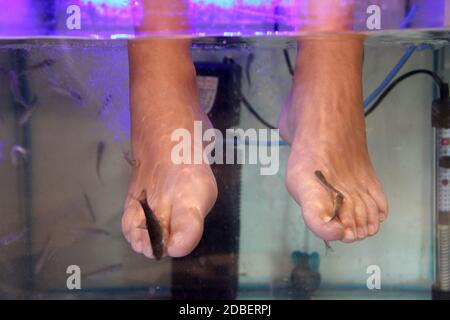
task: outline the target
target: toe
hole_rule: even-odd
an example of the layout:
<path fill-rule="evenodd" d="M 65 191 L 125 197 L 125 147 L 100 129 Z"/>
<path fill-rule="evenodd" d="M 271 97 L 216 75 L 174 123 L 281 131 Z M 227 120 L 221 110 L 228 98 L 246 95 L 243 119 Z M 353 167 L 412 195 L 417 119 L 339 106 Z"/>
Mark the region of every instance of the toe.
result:
<path fill-rule="evenodd" d="M 131 242 L 132 238 L 132 236 L 131 238 L 132 231 L 135 227 L 136 223 L 136 221 L 139 221 L 139 213 L 140 209 L 139 204 L 135 201 L 128 201 L 127 199 L 127 204 L 126 204 L 124 209 L 124 213 L 122 217 L 122 231 L 124 235 L 128 242 Z"/>
<path fill-rule="evenodd" d="M 365 193 L 361 193 L 360 195 L 365 204 L 367 211 L 367 231 L 368 235 L 372 236 L 376 234 L 378 232 L 379 226 L 379 212 L 377 204 L 371 196 Z"/>
<path fill-rule="evenodd" d="M 344 230 L 343 236 L 341 240 L 344 242 L 348 243 L 352 242 L 356 240 L 356 227 L 355 216 L 354 209 L 355 211 L 354 199 L 349 195 L 344 195 L 344 200 L 339 214 L 339 218 L 343 226 Z"/>
<path fill-rule="evenodd" d="M 141 230 L 146 234 L 141 236 L 142 242 L 142 253 L 148 258 L 154 258 L 153 252 L 151 244 L 151 241 L 147 230 Z"/>
<path fill-rule="evenodd" d="M 142 253 L 149 257 L 153 257 L 152 252 L 149 236 L 146 227 L 144 214 L 140 205 L 135 199 L 127 199 L 122 220 L 122 230 L 124 235 L 127 240 L 131 245 L 134 251 L 138 253 Z"/>
<path fill-rule="evenodd" d="M 194 208 L 180 207 L 174 207 L 172 211 L 170 227 L 171 231 L 167 249 L 168 254 L 173 257 L 180 257 L 188 254 L 196 247 L 200 240 L 202 235 L 204 218 L 198 209 Z"/>
<path fill-rule="evenodd" d="M 359 239 L 364 239 L 367 235 L 367 221 L 368 217 L 367 208 L 365 204 L 359 195 L 355 194 L 353 197 L 354 201 L 354 211 L 355 217 L 356 233 L 356 237 Z"/>
<path fill-rule="evenodd" d="M 378 181 L 374 181 L 368 188 L 369 195 L 371 196 L 377 205 L 379 213 L 379 221 L 382 222 L 387 218 L 388 212 L 388 207 L 387 200 L 383 191 L 382 192 L 382 187 L 380 183 Z"/>
<path fill-rule="evenodd" d="M 326 240 L 337 240 L 342 238 L 343 231 L 342 226 L 337 220 L 330 220 L 333 210 L 333 201 L 331 196 L 327 192 L 323 192 L 319 189 L 311 189 L 308 193 L 304 195 L 303 199 L 300 203 L 304 220 L 306 224 L 312 232 L 320 238 Z"/>
<path fill-rule="evenodd" d="M 143 251 L 143 240 L 144 238 L 142 233 L 143 233 L 141 229 L 134 228 L 131 232 L 131 240 L 130 242 L 132 247 L 135 252 L 140 253 Z"/>

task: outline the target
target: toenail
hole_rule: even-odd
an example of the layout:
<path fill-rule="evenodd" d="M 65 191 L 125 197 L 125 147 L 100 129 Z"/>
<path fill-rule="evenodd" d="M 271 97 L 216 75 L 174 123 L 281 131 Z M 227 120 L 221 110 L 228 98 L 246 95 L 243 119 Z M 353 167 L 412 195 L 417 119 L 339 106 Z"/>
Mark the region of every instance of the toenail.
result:
<path fill-rule="evenodd" d="M 384 214 L 380 214 L 379 217 L 379 221 L 382 222 L 386 219 L 386 216 Z"/>
<path fill-rule="evenodd" d="M 355 238 L 353 231 L 349 230 L 348 228 L 345 232 L 345 238 L 349 240 L 354 240 Z"/>
<path fill-rule="evenodd" d="M 364 238 L 366 234 L 365 229 L 361 228 L 358 228 L 357 231 L 358 238 Z"/>
<path fill-rule="evenodd" d="M 374 225 L 370 225 L 368 226 L 369 234 L 372 235 L 376 233 L 376 227 Z"/>
<path fill-rule="evenodd" d="M 135 251 L 140 252 L 142 251 L 142 241 L 138 240 L 140 241 L 135 242 L 134 247 Z"/>
<path fill-rule="evenodd" d="M 173 246 L 178 244 L 181 240 L 183 236 L 182 233 L 178 232 L 179 233 L 175 233 L 171 238 L 170 242 L 170 246 Z"/>

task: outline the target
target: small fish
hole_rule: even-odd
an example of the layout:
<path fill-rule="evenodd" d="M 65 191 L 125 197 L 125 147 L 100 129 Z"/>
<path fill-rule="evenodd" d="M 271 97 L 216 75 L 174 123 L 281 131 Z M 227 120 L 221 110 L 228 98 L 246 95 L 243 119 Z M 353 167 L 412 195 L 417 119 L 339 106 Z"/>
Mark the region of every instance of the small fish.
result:
<path fill-rule="evenodd" d="M 49 87 L 54 91 L 59 94 L 75 100 L 80 104 L 82 104 L 83 100 L 83 98 L 80 93 L 72 89 L 56 83 L 52 81 L 49 82 Z"/>
<path fill-rule="evenodd" d="M 283 52 L 286 63 L 288 70 L 289 74 L 292 76 L 294 75 L 294 69 L 291 62 L 289 55 L 289 53 L 287 49 L 283 49 Z"/>
<path fill-rule="evenodd" d="M 52 259 L 56 253 L 55 249 L 51 248 L 50 243 L 51 245 L 51 236 L 49 236 L 44 247 L 41 252 L 35 264 L 34 269 L 33 271 L 35 275 L 39 274 L 43 269 L 46 263 Z"/>
<path fill-rule="evenodd" d="M 136 168 L 140 166 L 140 164 L 139 160 L 133 159 L 131 157 L 129 152 L 123 152 L 124 159 L 128 162 L 129 165 L 135 168 Z"/>
<path fill-rule="evenodd" d="M 28 231 L 26 227 L 25 229 L 18 233 L 11 233 L 4 236 L 0 238 L 0 244 L 4 246 L 7 246 L 21 239 L 26 233 Z"/>
<path fill-rule="evenodd" d="M 13 70 L 11 70 L 7 72 L 10 86 L 10 90 L 14 98 L 20 97 L 21 95 L 19 87 L 19 82 L 17 73 Z"/>
<path fill-rule="evenodd" d="M 102 104 L 102 105 L 97 112 L 97 117 L 106 114 L 108 108 L 112 100 L 112 96 L 113 95 L 109 94 L 107 95 L 106 95 Z"/>
<path fill-rule="evenodd" d="M 31 100 L 30 102 L 27 102 L 23 99 L 15 100 L 15 102 L 20 104 L 20 105 L 26 109 L 31 110 L 29 109 L 35 108 L 38 100 L 37 96 L 34 96 Z"/>
<path fill-rule="evenodd" d="M 24 107 L 28 109 L 32 107 L 36 104 L 37 100 L 36 96 L 33 97 L 30 102 L 26 102 L 24 99 L 20 90 L 19 83 L 19 75 L 13 70 L 8 71 L 8 75 L 10 86 L 10 90 L 12 95 L 15 102 L 20 104 Z"/>
<path fill-rule="evenodd" d="M 20 126 L 24 126 L 27 122 L 28 123 L 31 118 L 32 114 L 34 113 L 35 109 L 36 108 L 32 107 L 30 108 L 24 112 L 22 114 L 19 119 L 19 124 Z"/>
<path fill-rule="evenodd" d="M 113 264 L 88 273 L 84 274 L 83 277 L 84 278 L 90 278 L 94 277 L 105 276 L 114 272 L 116 272 L 122 269 L 124 265 L 120 264 Z"/>
<path fill-rule="evenodd" d="M 96 222 L 96 218 L 95 213 L 93 209 L 89 198 L 87 194 L 85 193 L 83 193 L 83 195 L 87 209 L 89 213 L 93 223 L 95 224 Z"/>
<path fill-rule="evenodd" d="M 108 236 L 110 235 L 110 232 L 107 230 L 102 228 L 91 226 L 87 226 L 83 227 L 77 227 L 77 229 L 78 229 L 89 234 L 103 235 Z"/>
<path fill-rule="evenodd" d="M 318 170 L 314 172 L 316 176 L 324 187 L 330 191 L 336 193 L 336 195 L 334 203 L 333 215 L 330 221 L 336 218 L 338 215 L 344 199 L 344 195 L 338 190 L 331 185 L 326 179 L 321 171 Z M 326 250 L 326 255 L 329 251 L 333 251 L 333 250 L 331 246 L 327 240 L 324 240 L 324 242 Z"/>
<path fill-rule="evenodd" d="M 338 190 L 331 185 L 326 179 L 322 172 L 318 170 L 317 169 L 314 173 L 323 186 L 330 191 L 336 193 L 336 195 L 334 203 L 333 215 L 330 221 L 336 218 L 338 215 L 344 199 L 344 195 Z"/>
<path fill-rule="evenodd" d="M 52 59 L 46 59 L 34 65 L 31 65 L 27 67 L 25 72 L 26 72 L 38 69 L 45 67 L 49 67 L 56 63 L 56 60 Z"/>
<path fill-rule="evenodd" d="M 106 145 L 105 144 L 103 141 L 101 141 L 97 144 L 97 148 L 96 155 L 97 155 L 96 160 L 96 173 L 98 178 L 102 183 L 103 181 L 100 172 L 101 165 L 103 157 L 103 153 L 104 155 Z"/>
<path fill-rule="evenodd" d="M 325 250 L 326 250 L 325 254 L 328 254 L 329 251 L 333 251 L 333 249 L 330 244 L 329 241 L 325 240 L 323 240 L 325 245 Z"/>
<path fill-rule="evenodd" d="M 23 159 L 26 159 L 28 155 L 28 151 L 24 148 L 18 145 L 14 145 L 11 149 L 10 153 L 11 159 L 13 166 L 17 166 L 18 164 L 18 158 L 19 154 Z"/>
<path fill-rule="evenodd" d="M 254 55 L 255 54 L 251 53 L 247 56 L 246 66 L 245 68 L 246 72 L 246 76 L 249 86 L 251 86 L 251 78 L 250 73 L 252 64 L 254 60 Z"/>
<path fill-rule="evenodd" d="M 149 206 L 147 200 L 146 191 L 144 190 L 141 195 L 139 202 L 143 209 L 145 215 L 147 228 L 149 235 L 152 248 L 153 254 L 156 260 L 160 260 L 163 255 L 164 244 L 163 239 L 163 231 L 158 219 Z"/>

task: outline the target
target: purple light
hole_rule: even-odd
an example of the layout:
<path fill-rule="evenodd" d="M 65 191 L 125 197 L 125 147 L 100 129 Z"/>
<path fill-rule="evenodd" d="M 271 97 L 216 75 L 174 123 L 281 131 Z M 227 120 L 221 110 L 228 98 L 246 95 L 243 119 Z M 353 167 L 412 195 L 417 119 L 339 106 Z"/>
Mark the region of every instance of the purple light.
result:
<path fill-rule="evenodd" d="M 30 37 L 41 36 L 78 37 L 92 39 L 122 39 L 135 37 L 135 27 L 141 26 L 144 19 L 143 0 L 60 0 L 46 1 L 41 5 L 37 5 L 41 1 L 33 0 L 0 0 L 0 38 Z M 173 12 L 173 15 L 189 20 L 191 28 L 169 35 L 211 36 L 236 35 L 246 36 L 261 35 L 288 35 L 303 31 L 303 25 L 315 23 L 307 17 L 307 9 L 306 0 L 178 0 L 187 2 L 187 9 L 182 12 Z M 410 24 L 414 28 L 446 28 L 445 14 L 450 8 L 448 1 L 440 0 L 431 1 L 425 0 L 415 0 L 417 10 Z M 360 31 L 367 32 L 366 21 L 367 15 L 365 6 L 356 0 L 352 0 L 355 4 L 353 23 L 353 31 Z M 406 13 L 392 0 L 381 0 L 377 2 L 387 17 L 392 16 L 392 20 L 401 21 Z M 70 5 L 76 5 L 80 6 L 81 29 L 69 30 L 66 26 L 67 13 L 66 8 Z M 150 1 L 175 1 L 173 0 L 146 0 Z M 49 21 L 42 21 L 43 17 L 48 17 Z M 385 31 L 399 28 L 391 27 Z M 350 0 L 340 0 L 344 3 Z M 142 33 L 148 36 L 155 35 Z M 398 25 L 392 22 L 392 26 Z"/>

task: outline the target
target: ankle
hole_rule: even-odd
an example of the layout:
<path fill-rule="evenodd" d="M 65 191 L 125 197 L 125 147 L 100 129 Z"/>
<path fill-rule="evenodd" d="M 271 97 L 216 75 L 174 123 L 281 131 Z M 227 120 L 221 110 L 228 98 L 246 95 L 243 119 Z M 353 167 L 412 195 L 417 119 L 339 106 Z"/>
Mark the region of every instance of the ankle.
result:
<path fill-rule="evenodd" d="M 139 81 L 145 82 L 148 79 L 161 77 L 172 77 L 174 80 L 186 77 L 192 78 L 195 73 L 191 53 L 191 39 L 178 39 L 154 38 L 152 39 L 142 39 L 130 41 L 128 46 L 130 71 L 132 78 L 139 78 Z"/>
<path fill-rule="evenodd" d="M 315 36 L 298 38 L 298 51 L 296 59 L 296 66 L 302 66 L 302 70 L 311 68 L 342 71 L 352 68 L 360 71 L 362 67 L 364 48 L 364 36 L 354 34 L 336 35 L 331 34 L 329 35 L 319 35 Z"/>

